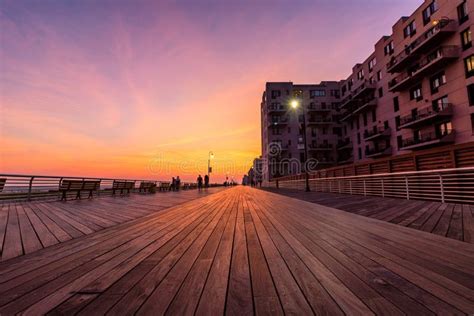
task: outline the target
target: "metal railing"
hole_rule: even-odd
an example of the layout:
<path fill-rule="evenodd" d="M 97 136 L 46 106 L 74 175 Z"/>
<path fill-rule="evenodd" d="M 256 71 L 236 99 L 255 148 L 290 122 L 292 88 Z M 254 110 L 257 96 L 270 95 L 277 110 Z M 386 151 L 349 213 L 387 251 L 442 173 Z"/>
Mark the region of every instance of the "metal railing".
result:
<path fill-rule="evenodd" d="M 74 180 L 100 180 L 100 188 L 97 192 L 98 195 L 112 194 L 113 181 L 130 181 L 134 182 L 134 190 L 138 190 L 141 182 L 154 182 L 158 187 L 163 183 L 170 183 L 170 181 L 162 181 L 139 179 L 107 178 L 86 177 L 68 176 L 56 176 L 34 175 L 12 174 L 0 174 L 0 179 L 6 178 L 6 182 L 4 188 L 0 192 L 0 201 L 5 200 L 27 200 L 27 201 L 39 199 L 58 198 L 59 194 L 59 188 L 60 184 L 63 179 Z M 190 188 L 195 186 L 195 183 L 181 182 L 181 188 Z"/>
<path fill-rule="evenodd" d="M 426 200 L 437 201 L 445 203 L 465 203 L 474 204 L 474 168 L 460 168 L 410 172 L 390 173 L 371 175 L 310 179 L 310 187 L 312 191 L 319 192 L 325 192 L 358 195 L 387 197 L 420 200 Z M 305 179 L 296 179 L 294 180 L 280 180 L 267 183 L 268 186 L 305 190 Z"/>
<path fill-rule="evenodd" d="M 408 115 L 400 117 L 400 126 L 402 127 L 403 125 L 415 122 L 420 121 L 429 117 L 442 113 L 448 114 L 452 114 L 452 109 L 453 105 L 450 103 L 444 103 L 440 104 L 437 104 L 429 106 L 419 110 L 415 113 Z"/>

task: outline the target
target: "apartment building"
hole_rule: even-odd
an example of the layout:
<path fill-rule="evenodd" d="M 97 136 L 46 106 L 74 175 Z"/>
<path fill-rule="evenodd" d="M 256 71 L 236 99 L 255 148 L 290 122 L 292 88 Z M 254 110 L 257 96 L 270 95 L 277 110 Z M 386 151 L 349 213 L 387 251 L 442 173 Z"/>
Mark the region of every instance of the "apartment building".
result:
<path fill-rule="evenodd" d="M 268 82 L 263 94 L 261 107 L 262 129 L 262 155 L 265 165 L 264 179 L 268 180 L 268 172 L 275 176 L 301 172 L 303 168 L 299 162 L 304 162 L 306 153 L 309 159 L 313 159 L 318 162 L 316 168 L 324 168 L 336 165 L 336 144 L 343 134 L 337 113 L 337 109 L 340 99 L 340 86 L 338 82 L 322 82 L 318 85 L 294 84 L 290 82 Z M 305 136 L 308 150 L 304 150 Z"/>
<path fill-rule="evenodd" d="M 344 81 L 331 83 L 330 90 L 339 89 L 339 93 L 330 92 L 340 97 L 324 101 L 332 105 L 331 115 L 338 120 L 333 120 L 331 128 L 336 127 L 342 132 L 334 133 L 328 142 L 335 145 L 335 151 L 331 151 L 330 158 L 339 164 L 370 160 L 407 153 L 417 150 L 457 143 L 473 142 L 474 118 L 474 50 L 472 46 L 472 33 L 474 17 L 474 0 L 426 0 L 412 15 L 399 19 L 392 28 L 392 35 L 382 37 L 375 45 L 373 53 L 363 62 L 355 65 L 350 75 Z M 288 89 L 283 88 L 285 84 L 269 83 L 266 87 L 262 103 L 262 145 L 263 157 L 267 158 L 266 150 L 269 142 L 281 140 L 282 145 L 299 140 L 294 134 L 269 135 L 273 114 L 266 109 L 279 101 L 271 99 L 273 91 L 281 91 L 284 100 L 292 95 L 285 95 L 286 91 L 299 90 L 290 84 Z M 298 157 L 301 153 L 301 146 L 299 151 L 291 150 L 291 155 Z M 318 133 L 312 141 L 321 142 Z M 298 87 L 316 87 L 311 85 L 294 85 Z M 322 125 L 314 125 L 317 130 Z"/>

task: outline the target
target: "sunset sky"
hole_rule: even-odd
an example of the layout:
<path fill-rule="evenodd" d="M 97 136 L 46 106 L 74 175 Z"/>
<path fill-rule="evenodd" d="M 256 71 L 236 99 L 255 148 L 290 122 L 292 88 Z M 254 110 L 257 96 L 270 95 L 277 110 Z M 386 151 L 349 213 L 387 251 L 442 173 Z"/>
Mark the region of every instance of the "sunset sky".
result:
<path fill-rule="evenodd" d="M 240 180 L 254 158 L 260 154 L 260 100 L 266 81 L 289 81 L 307 83 L 346 78 L 355 63 L 362 61 L 371 53 L 374 44 L 382 35 L 390 33 L 392 26 L 400 16 L 409 14 L 421 4 L 421 0 L 300 0 L 157 1 L 40 1 L 0 0 L 0 173 L 14 173 L 166 179 L 177 174 L 188 180 L 206 172 L 208 151 L 214 151 L 215 180 L 222 180 L 226 173 Z"/>

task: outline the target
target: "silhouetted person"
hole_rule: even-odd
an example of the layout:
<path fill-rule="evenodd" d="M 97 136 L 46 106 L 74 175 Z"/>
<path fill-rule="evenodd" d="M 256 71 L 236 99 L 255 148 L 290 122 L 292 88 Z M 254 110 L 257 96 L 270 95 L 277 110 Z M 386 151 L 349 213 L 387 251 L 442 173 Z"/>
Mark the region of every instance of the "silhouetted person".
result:
<path fill-rule="evenodd" d="M 171 191 L 175 191 L 176 189 L 176 180 L 173 176 L 172 179 L 170 189 Z"/>
<path fill-rule="evenodd" d="M 205 188 L 208 188 L 209 186 L 209 176 L 207 175 L 205 175 L 204 180 Z"/>
<path fill-rule="evenodd" d="M 176 179 L 176 191 L 179 191 L 180 189 L 181 181 L 179 176 L 177 176 Z"/>
<path fill-rule="evenodd" d="M 197 179 L 198 189 L 200 191 L 202 190 L 203 184 L 203 179 L 200 174 Z"/>

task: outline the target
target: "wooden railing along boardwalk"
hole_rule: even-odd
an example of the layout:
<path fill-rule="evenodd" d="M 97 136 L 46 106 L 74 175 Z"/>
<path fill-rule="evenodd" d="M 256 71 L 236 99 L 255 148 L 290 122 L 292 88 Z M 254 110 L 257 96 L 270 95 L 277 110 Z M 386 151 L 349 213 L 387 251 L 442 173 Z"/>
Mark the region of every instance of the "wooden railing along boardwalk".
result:
<path fill-rule="evenodd" d="M 33 314 L 53 313 L 89 315 L 104 314 L 174 315 L 193 314 L 202 315 L 239 314 L 328 314 L 332 315 L 355 314 L 369 315 L 378 314 L 474 314 L 474 249 L 472 245 L 326 207 L 250 188 L 236 187 L 135 220 L 131 221 L 0 263 L 0 314 L 7 315 L 21 312 Z M 132 199 L 124 199 L 131 210 L 134 206 Z"/>

